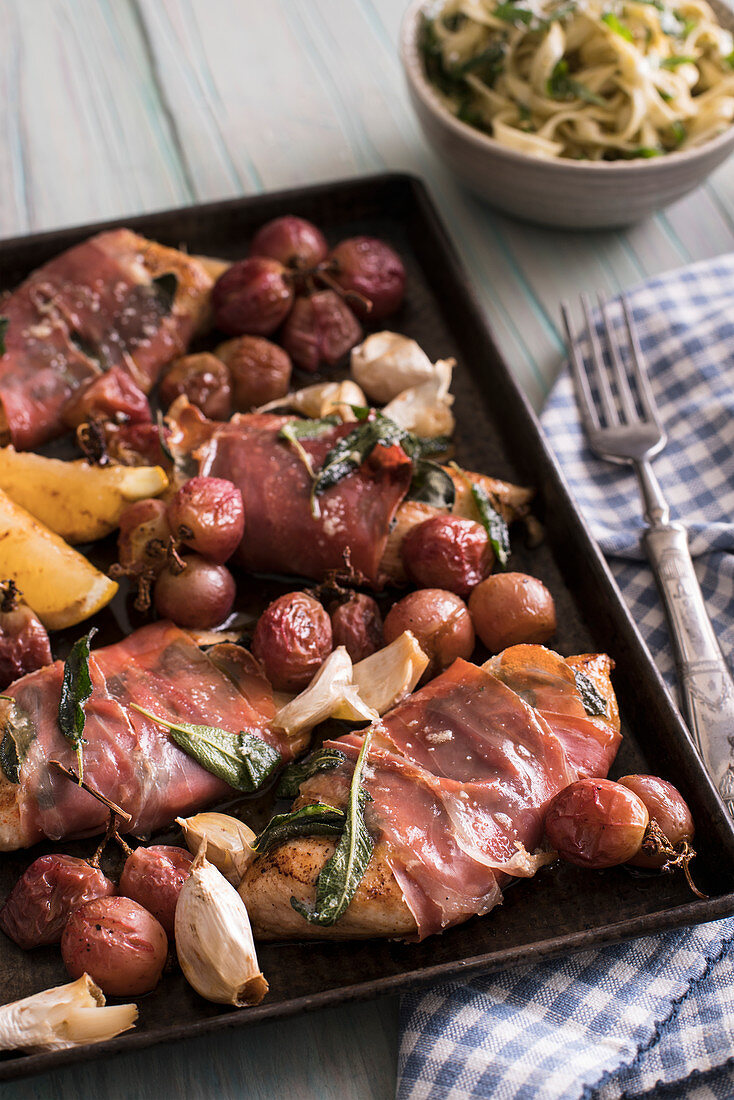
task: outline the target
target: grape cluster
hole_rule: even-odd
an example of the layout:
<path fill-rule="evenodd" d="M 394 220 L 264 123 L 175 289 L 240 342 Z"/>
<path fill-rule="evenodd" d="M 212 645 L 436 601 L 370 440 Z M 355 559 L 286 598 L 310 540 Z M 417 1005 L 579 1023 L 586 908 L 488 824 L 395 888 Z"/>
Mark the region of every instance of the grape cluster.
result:
<path fill-rule="evenodd" d="M 118 545 L 119 562 L 116 575 L 127 575 L 138 582 L 138 610 L 148 610 L 152 587 L 152 600 L 158 614 L 186 628 L 209 629 L 222 623 L 231 612 L 236 593 L 235 581 L 225 564 L 234 553 L 243 537 L 245 518 L 241 493 L 233 483 L 225 479 L 197 476 L 186 482 L 167 503 L 156 499 L 138 501 L 128 507 L 121 517 Z"/>
<path fill-rule="evenodd" d="M 375 237 L 359 236 L 342 240 L 331 251 L 321 231 L 309 221 L 290 215 L 273 220 L 262 227 L 254 237 L 248 257 L 234 264 L 220 276 L 213 290 L 214 323 L 227 335 L 268 337 L 282 327 L 282 344 L 296 365 L 310 372 L 316 371 L 321 363 L 333 365 L 362 338 L 361 319 L 380 320 L 396 311 L 402 303 L 406 273 L 399 255 L 388 245 Z"/>

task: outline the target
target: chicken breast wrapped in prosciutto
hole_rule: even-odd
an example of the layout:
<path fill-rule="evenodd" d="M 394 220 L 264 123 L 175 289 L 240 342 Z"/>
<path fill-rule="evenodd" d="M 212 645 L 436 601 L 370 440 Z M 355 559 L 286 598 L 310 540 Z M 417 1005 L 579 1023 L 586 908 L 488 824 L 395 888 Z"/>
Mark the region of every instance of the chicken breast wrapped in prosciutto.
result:
<path fill-rule="evenodd" d="M 149 393 L 163 366 L 182 352 L 208 312 L 212 279 L 198 260 L 149 240 L 124 228 L 103 232 L 57 256 L 29 276 L 22 285 L 3 302 L 1 311 L 5 321 L 4 353 L 0 358 L 0 441 L 22 449 L 34 449 L 67 430 L 63 409 L 81 390 L 113 367 L 119 367 L 143 393 Z"/>
<path fill-rule="evenodd" d="M 382 935 L 419 939 L 489 910 L 501 901 L 501 889 L 511 878 L 531 876 L 548 857 L 536 851 L 542 840 L 544 811 L 551 797 L 581 775 L 606 776 L 620 743 L 619 718 L 609 676 L 611 661 L 603 654 L 564 659 L 538 645 L 515 646 L 482 668 L 461 660 L 387 714 L 373 731 L 362 783 L 368 795 L 363 814 L 375 847 L 365 873 L 343 915 L 330 927 L 308 922 L 294 906 L 313 908 L 317 878 L 336 843 L 326 836 L 295 837 L 271 848 L 252 862 L 240 888 L 257 935 L 266 939 L 315 937 L 346 938 Z M 324 746 L 344 755 L 339 766 L 316 774 L 302 784 L 294 809 L 313 802 L 345 807 L 362 735 L 352 734 Z M 604 715 L 589 717 L 576 676 L 579 671 L 604 704 Z"/>
<path fill-rule="evenodd" d="M 131 815 L 130 832 L 143 834 L 169 823 L 174 817 L 235 796 L 237 792 L 180 748 L 164 726 L 144 715 L 137 707 L 168 720 L 253 734 L 278 752 L 284 763 L 305 745 L 268 727 L 275 712 L 272 691 L 254 659 L 242 648 L 224 643 L 203 652 L 186 633 L 170 623 L 160 622 L 138 630 L 119 643 L 92 651 L 88 662 L 93 692 L 85 703 L 84 780 Z M 64 667 L 60 660 L 11 684 L 0 703 L 2 724 L 0 791 L 0 850 L 15 850 L 47 838 L 54 840 L 103 832 L 109 815 L 104 805 L 49 766 L 51 760 L 76 768 L 75 749 L 60 732 L 58 717 Z"/>
<path fill-rule="evenodd" d="M 322 581 L 330 571 L 344 571 L 347 550 L 351 567 L 374 587 L 406 581 L 400 547 L 408 532 L 425 520 L 446 510 L 409 497 L 417 461 L 400 441 L 387 433 L 383 441 L 364 448 L 365 423 L 294 422 L 292 417 L 270 413 L 238 414 L 225 424 L 207 420 L 189 405 L 179 408 L 173 437 L 168 441 L 174 451 L 195 458 L 200 475 L 229 479 L 241 490 L 248 527 L 234 559 L 249 572 L 303 576 Z M 470 489 L 472 482 L 479 481 L 508 523 L 527 514 L 533 490 L 478 474 L 460 474 L 446 466 L 445 476 L 454 493 L 453 515 L 477 518 Z M 320 492 L 315 486 L 328 464 L 334 474 L 336 448 L 348 458 Z M 297 439 L 293 439 L 293 423 L 298 425 Z"/>

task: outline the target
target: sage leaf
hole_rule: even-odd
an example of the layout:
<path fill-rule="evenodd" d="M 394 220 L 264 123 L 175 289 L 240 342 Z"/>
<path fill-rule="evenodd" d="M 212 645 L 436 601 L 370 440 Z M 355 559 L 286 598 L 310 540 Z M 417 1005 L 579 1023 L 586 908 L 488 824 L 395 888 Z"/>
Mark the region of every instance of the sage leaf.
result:
<path fill-rule="evenodd" d="M 601 716 L 607 714 L 607 702 L 597 689 L 592 681 L 586 674 L 579 670 L 575 670 L 574 674 L 576 685 L 586 712 L 591 716 Z"/>
<path fill-rule="evenodd" d="M 86 743 L 83 734 L 86 719 L 85 704 L 93 690 L 89 668 L 90 643 L 97 631 L 97 627 L 92 627 L 88 634 L 79 639 L 74 644 L 64 664 L 62 686 L 58 714 L 59 728 L 66 739 L 73 746 L 76 752 L 80 785 L 83 778 L 83 744 Z"/>
<path fill-rule="evenodd" d="M 264 829 L 252 843 L 252 848 L 259 854 L 263 854 L 276 845 L 296 837 L 315 835 L 339 835 L 342 831 L 346 815 L 344 811 L 322 803 L 310 804 L 290 813 L 275 815 Z"/>
<path fill-rule="evenodd" d="M 153 278 L 151 283 L 157 302 L 163 313 L 167 313 L 171 312 L 177 291 L 178 287 L 178 278 L 176 274 L 172 272 L 167 272 Z"/>
<path fill-rule="evenodd" d="M 3 733 L 0 742 L 0 768 L 10 782 L 16 784 L 20 782 L 20 770 L 30 747 L 36 736 L 36 728 L 30 717 L 22 710 L 13 696 L 2 694 L 0 698 L 10 703 L 10 707 L 5 709 L 2 727 Z"/>
<path fill-rule="evenodd" d="M 292 763 L 285 768 L 281 776 L 277 790 L 277 797 L 282 798 L 295 798 L 302 783 L 319 773 L 337 768 L 347 760 L 345 754 L 338 750 L 330 748 L 322 748 L 302 761 Z"/>
<path fill-rule="evenodd" d="M 482 524 L 487 532 L 495 556 L 501 568 L 506 567 L 511 551 L 508 525 L 501 514 L 492 502 L 488 493 L 484 486 L 479 483 L 471 483 L 472 496 Z"/>
<path fill-rule="evenodd" d="M 6 727 L 3 734 L 2 741 L 0 741 L 0 767 L 7 780 L 14 784 L 19 784 L 21 763 L 17 744 L 9 727 Z"/>
<path fill-rule="evenodd" d="M 319 419 L 294 419 L 285 424 L 279 433 L 280 437 L 291 442 L 295 439 L 319 439 L 329 432 L 332 428 L 342 423 L 339 415 L 329 415 Z"/>
<path fill-rule="evenodd" d="M 613 31 L 629 42 L 633 42 L 634 40 L 632 32 L 618 17 L 614 12 L 607 12 L 601 15 L 602 21 Z"/>
<path fill-rule="evenodd" d="M 374 847 L 374 842 L 367 828 L 364 816 L 364 807 L 370 796 L 362 784 L 362 776 L 374 727 L 370 727 L 366 730 L 352 778 L 343 829 L 333 854 L 324 866 L 317 879 L 315 906 L 313 910 L 291 897 L 291 907 L 309 922 L 325 926 L 333 925 L 345 911 L 350 903 L 370 861 Z"/>
<path fill-rule="evenodd" d="M 0 356 L 3 356 L 6 352 L 6 346 L 5 339 L 9 323 L 9 317 L 2 315 L 0 318 Z"/>
<path fill-rule="evenodd" d="M 415 464 L 411 484 L 406 499 L 419 502 L 425 503 L 450 512 L 453 508 L 456 494 L 454 482 L 448 473 L 438 464 L 425 460 L 420 460 Z"/>
<path fill-rule="evenodd" d="M 506 2 L 500 3 L 491 14 L 502 20 L 516 25 L 521 24 L 529 25 L 533 19 L 533 13 L 529 10 L 518 7 L 514 0 L 506 0 Z"/>
<path fill-rule="evenodd" d="M 175 743 L 204 768 L 239 791 L 251 793 L 260 789 L 279 765 L 281 761 L 281 754 L 256 734 L 246 731 L 236 733 L 215 727 L 178 722 L 163 718 L 133 703 L 133 708 L 169 730 Z"/>

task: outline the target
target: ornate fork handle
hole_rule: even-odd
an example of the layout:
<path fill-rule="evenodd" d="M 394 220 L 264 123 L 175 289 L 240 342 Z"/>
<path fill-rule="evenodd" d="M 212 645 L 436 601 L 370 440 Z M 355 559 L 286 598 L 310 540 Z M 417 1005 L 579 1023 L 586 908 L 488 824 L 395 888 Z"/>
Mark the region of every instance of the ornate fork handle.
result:
<path fill-rule="evenodd" d="M 643 537 L 669 621 L 683 706 L 695 745 L 730 812 L 734 815 L 734 683 L 708 616 L 689 550 L 686 528 L 676 523 L 658 523 L 647 529 Z"/>

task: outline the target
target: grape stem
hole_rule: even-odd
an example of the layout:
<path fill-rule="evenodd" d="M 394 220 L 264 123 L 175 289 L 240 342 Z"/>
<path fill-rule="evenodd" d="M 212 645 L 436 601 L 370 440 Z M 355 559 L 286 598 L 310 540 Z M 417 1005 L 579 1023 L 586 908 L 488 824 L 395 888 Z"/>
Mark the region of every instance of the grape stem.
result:
<path fill-rule="evenodd" d="M 119 833 L 120 825 L 129 824 L 132 819 L 131 815 L 89 783 L 80 779 L 74 770 L 65 766 L 56 760 L 49 760 L 49 767 L 53 769 L 80 787 L 99 801 L 109 810 L 109 818 L 105 836 L 93 855 L 87 862 L 94 868 L 98 870 L 101 857 L 110 840 L 114 839 L 122 849 L 126 856 L 132 855 L 132 850 Z"/>
<path fill-rule="evenodd" d="M 661 871 L 666 872 L 679 868 L 683 871 L 687 882 L 694 895 L 701 899 L 705 899 L 709 896 L 699 890 L 692 879 L 689 865 L 696 853 L 690 843 L 686 840 L 681 841 L 676 847 L 671 844 L 655 820 L 651 819 L 648 824 L 642 842 L 640 850 L 647 855 L 660 855 L 665 857 L 665 861 L 661 867 Z"/>
<path fill-rule="evenodd" d="M 339 265 L 332 260 L 325 260 L 313 267 L 308 267 L 299 263 L 290 263 L 291 270 L 287 276 L 292 282 L 296 279 L 303 280 L 309 294 L 314 293 L 319 285 L 329 288 L 348 304 L 358 305 L 368 315 L 373 309 L 373 302 L 366 296 L 357 291 L 343 289 L 333 277 L 339 270 Z"/>
<path fill-rule="evenodd" d="M 0 581 L 0 612 L 5 613 L 12 612 L 16 607 L 20 598 L 20 593 L 14 580 L 12 579 Z"/>

